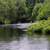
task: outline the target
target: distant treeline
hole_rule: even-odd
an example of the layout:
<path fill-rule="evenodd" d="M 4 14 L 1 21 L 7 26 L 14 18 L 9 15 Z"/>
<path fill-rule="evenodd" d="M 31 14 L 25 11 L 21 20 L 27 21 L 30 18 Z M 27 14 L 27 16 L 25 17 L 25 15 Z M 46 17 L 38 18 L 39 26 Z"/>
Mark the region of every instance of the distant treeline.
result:
<path fill-rule="evenodd" d="M 29 22 L 33 22 L 39 20 L 43 20 L 43 19 L 47 20 L 47 19 L 50 14 L 49 15 L 50 9 L 50 0 L 0 0 L 0 24 L 8 24 L 12 23 L 10 24 L 14 23 L 23 22 L 21 23 Z"/>

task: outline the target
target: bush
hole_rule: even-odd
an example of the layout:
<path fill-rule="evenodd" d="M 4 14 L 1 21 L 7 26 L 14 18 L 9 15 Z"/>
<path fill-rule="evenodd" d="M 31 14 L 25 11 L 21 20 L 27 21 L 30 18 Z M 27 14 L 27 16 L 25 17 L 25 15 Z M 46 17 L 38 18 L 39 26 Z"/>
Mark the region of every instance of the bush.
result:
<path fill-rule="evenodd" d="M 43 33 L 46 35 L 50 35 L 50 26 L 47 26 L 47 27 L 43 29 Z"/>
<path fill-rule="evenodd" d="M 49 10 L 50 12 L 50 9 L 49 4 L 50 6 L 49 0 L 45 0 L 44 4 L 43 5 L 39 10 L 38 13 L 37 20 L 43 20 L 43 19 L 47 20 L 49 14 L 48 13 L 50 13 Z"/>
<path fill-rule="evenodd" d="M 50 32 L 50 20 L 43 20 L 41 21 L 34 23 L 36 24 L 33 23 L 28 29 L 28 34 L 33 34 L 31 35 L 36 34 L 40 34 L 38 35 L 43 34 L 47 34 L 45 33 L 49 34 Z"/>

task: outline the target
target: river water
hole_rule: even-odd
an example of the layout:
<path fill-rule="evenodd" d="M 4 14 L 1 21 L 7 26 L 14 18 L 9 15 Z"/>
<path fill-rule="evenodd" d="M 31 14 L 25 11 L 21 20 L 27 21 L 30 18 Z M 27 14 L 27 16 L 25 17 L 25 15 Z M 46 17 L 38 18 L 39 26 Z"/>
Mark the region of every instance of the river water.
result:
<path fill-rule="evenodd" d="M 50 41 L 47 39 L 49 38 L 43 35 L 41 36 L 36 35 L 32 37 L 26 36 L 28 35 L 24 35 L 22 36 L 21 36 L 17 39 L 18 38 L 13 38 L 9 41 L 7 41 L 1 40 L 0 43 L 0 50 L 50 50 Z M 9 37 L 8 35 L 12 34 L 11 35 L 11 37 L 13 32 L 13 36 L 15 34 L 16 36 L 16 31 L 14 29 L 14 31 L 11 29 L 6 28 L 6 32 L 5 31 L 3 32 L 0 32 L 1 33 L 3 33 L 1 34 L 5 37 L 5 35 L 6 35 L 6 37 L 8 36 Z M 17 32 L 21 32 L 19 34 L 21 35 L 22 32 L 22 34 L 25 33 L 20 31 L 22 30 L 20 30 Z M 3 34 L 5 33 L 7 34 L 5 34 L 4 36 Z M 22 27 L 23 27 L 23 26 L 22 25 Z M 9 38 L 6 38 L 7 39 Z M 9 34 L 9 33 L 10 33 L 10 34 Z"/>
<path fill-rule="evenodd" d="M 24 37 L 20 37 L 20 40 L 13 40 L 8 42 L 4 41 L 0 41 L 0 50 L 49 50 L 49 43 L 46 37 L 45 36 L 37 37 L 36 36 L 32 38 L 30 38 L 27 36 L 22 36 Z"/>

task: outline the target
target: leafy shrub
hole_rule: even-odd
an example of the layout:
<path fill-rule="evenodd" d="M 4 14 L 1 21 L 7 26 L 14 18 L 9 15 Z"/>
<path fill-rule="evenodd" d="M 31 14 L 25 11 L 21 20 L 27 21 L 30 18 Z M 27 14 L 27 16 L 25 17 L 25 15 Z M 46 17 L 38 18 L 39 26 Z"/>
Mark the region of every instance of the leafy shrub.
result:
<path fill-rule="evenodd" d="M 47 27 L 43 29 L 43 33 L 46 35 L 50 35 L 50 26 L 47 26 Z"/>
<path fill-rule="evenodd" d="M 33 36 L 34 32 L 36 34 L 40 34 L 38 35 L 43 34 L 49 33 L 48 34 L 50 33 L 49 30 L 50 32 L 50 20 L 43 20 L 41 21 L 34 23 L 36 24 L 33 23 L 28 29 L 28 34 L 32 34 Z"/>
<path fill-rule="evenodd" d="M 43 5 L 39 10 L 38 13 L 37 20 L 43 20 L 43 19 L 47 20 L 48 16 L 48 11 L 50 14 L 49 10 L 50 12 L 50 5 L 49 7 L 50 3 L 49 4 L 50 1 L 49 0 L 45 0 L 44 4 Z"/>

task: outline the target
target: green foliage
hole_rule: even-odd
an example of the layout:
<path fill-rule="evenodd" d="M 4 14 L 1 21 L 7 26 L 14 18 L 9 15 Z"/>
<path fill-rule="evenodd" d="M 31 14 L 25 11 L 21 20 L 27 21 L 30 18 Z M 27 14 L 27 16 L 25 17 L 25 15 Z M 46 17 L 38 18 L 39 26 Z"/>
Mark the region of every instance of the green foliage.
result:
<path fill-rule="evenodd" d="M 46 33 L 49 34 L 50 33 L 49 31 L 50 31 L 50 20 L 42 20 L 43 21 L 35 22 L 35 24 L 34 23 L 28 28 L 28 34 L 34 35 L 33 34 L 39 34 L 40 35 L 40 34 L 46 34 Z M 49 33 L 48 33 L 49 32 Z"/>
<path fill-rule="evenodd" d="M 50 26 L 47 26 L 47 27 L 43 29 L 43 33 L 46 35 L 50 35 Z"/>
<path fill-rule="evenodd" d="M 3 21 L 5 24 L 5 20 L 10 20 L 13 18 L 13 20 L 16 16 L 16 0 L 0 0 L 0 17 L 3 18 L 1 22 Z M 10 22 L 8 22 L 8 23 L 9 23 Z M 7 22 L 7 21 L 6 21 L 6 22 Z"/>
<path fill-rule="evenodd" d="M 43 6 L 42 5 L 41 2 L 39 5 L 39 3 L 35 5 L 32 12 L 32 16 L 33 20 L 37 20 L 36 17 L 37 19 L 39 9 Z"/>
<path fill-rule="evenodd" d="M 38 20 L 43 20 L 43 19 L 47 20 L 48 16 L 50 16 L 50 5 L 49 7 L 50 3 L 49 4 L 50 1 L 49 0 L 45 0 L 44 3 L 39 2 L 39 0 L 37 0 L 32 12 L 32 19 L 35 20 L 33 19 Z"/>
<path fill-rule="evenodd" d="M 50 14 L 50 8 L 49 4 L 50 6 L 49 0 L 48 0 L 44 2 L 43 6 L 39 9 L 38 13 L 37 20 L 40 20 L 47 19 L 48 15 L 48 11 Z"/>
<path fill-rule="evenodd" d="M 18 22 L 20 19 L 20 21 L 23 20 L 27 20 L 28 18 L 28 21 L 31 17 L 30 16 L 30 10 L 26 5 L 26 0 L 0 0 L 0 17 L 3 18 L 0 22 L 2 22 L 6 24 L 8 23 L 9 25 L 9 23 Z M 5 21 L 6 21 L 6 22 L 5 23 Z M 8 22 L 7 23 L 7 21 L 8 21 Z"/>
<path fill-rule="evenodd" d="M 27 22 L 30 21 L 28 22 L 32 21 L 36 20 L 34 21 L 39 20 L 47 19 L 48 16 L 50 16 L 50 2 L 49 4 L 50 1 L 48 0 L 44 0 L 46 1 L 42 0 L 44 1 L 43 4 L 41 0 L 30 0 L 32 1 L 28 0 L 0 0 L 0 22 L 1 22 L 5 24 L 14 23 L 20 21 L 21 23 L 22 20 Z"/>

